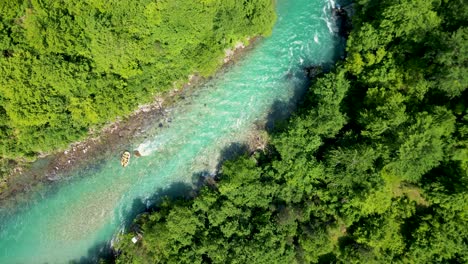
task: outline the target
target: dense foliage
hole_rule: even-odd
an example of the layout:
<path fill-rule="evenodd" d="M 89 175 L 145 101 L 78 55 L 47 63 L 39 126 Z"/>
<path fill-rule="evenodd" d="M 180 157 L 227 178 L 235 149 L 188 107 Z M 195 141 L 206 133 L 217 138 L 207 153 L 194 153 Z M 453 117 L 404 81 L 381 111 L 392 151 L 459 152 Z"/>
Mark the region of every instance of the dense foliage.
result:
<path fill-rule="evenodd" d="M 360 0 L 356 5 L 357 13 L 353 22 L 354 28 L 348 40 L 346 61 L 339 63 L 334 71 L 316 80 L 299 112 L 278 132 L 272 135 L 270 150 L 263 154 L 239 159 L 225 163 L 217 185 L 202 188 L 198 197 L 192 200 L 165 201 L 157 211 L 138 219 L 143 239 L 136 244 L 130 242 L 133 232 L 124 236 L 118 246 L 121 253 L 116 262 L 123 263 L 404 263 L 468 263 L 468 103 L 467 99 L 468 7 L 460 0 L 399 0 Z"/>
<path fill-rule="evenodd" d="M 211 73 L 221 64 L 225 49 L 250 36 L 269 34 L 275 19 L 272 0 L 239 1 L 235 0 L 157 0 L 87 0 L 83 1 L 63 0 L 0 0 L 0 158 L 32 157 L 39 152 L 54 150 L 80 138 L 87 133 L 89 128 L 128 114 L 140 103 L 148 102 L 156 92 L 168 90 L 178 83 L 186 81 L 190 73 L 206 75 Z"/>

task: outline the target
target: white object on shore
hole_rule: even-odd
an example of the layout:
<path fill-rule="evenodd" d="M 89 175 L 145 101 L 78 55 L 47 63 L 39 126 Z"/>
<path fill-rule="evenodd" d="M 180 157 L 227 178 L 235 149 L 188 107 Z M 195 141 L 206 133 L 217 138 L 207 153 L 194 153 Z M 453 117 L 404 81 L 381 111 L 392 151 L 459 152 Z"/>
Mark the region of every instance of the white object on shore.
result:
<path fill-rule="evenodd" d="M 131 240 L 134 244 L 138 242 L 139 238 L 136 236 L 131 239 Z"/>

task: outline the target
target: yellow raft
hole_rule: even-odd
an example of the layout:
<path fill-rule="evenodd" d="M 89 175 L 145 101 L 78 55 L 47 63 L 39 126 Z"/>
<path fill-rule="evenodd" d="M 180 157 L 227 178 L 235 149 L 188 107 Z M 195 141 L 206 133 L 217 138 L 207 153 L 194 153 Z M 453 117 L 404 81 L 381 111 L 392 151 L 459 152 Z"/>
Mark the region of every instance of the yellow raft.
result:
<path fill-rule="evenodd" d="M 121 159 L 121 163 L 122 167 L 126 167 L 129 164 L 130 158 L 131 155 L 129 151 L 124 151 L 122 154 Z"/>

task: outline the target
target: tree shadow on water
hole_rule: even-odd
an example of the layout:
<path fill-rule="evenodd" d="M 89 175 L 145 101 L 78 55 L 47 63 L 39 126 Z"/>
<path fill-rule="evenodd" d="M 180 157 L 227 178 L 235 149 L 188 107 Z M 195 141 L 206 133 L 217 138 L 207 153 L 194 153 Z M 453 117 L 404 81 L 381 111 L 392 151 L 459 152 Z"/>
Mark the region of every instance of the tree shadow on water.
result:
<path fill-rule="evenodd" d="M 242 154 L 247 153 L 248 149 L 248 146 L 244 143 L 236 142 L 234 142 L 223 148 L 220 152 L 220 157 L 218 161 L 218 169 L 220 165 L 220 164 L 227 160 L 230 160 Z"/>
<path fill-rule="evenodd" d="M 77 260 L 73 260 L 68 263 L 73 264 L 92 264 L 97 263 L 101 260 L 106 261 L 103 263 L 114 263 L 115 261 L 114 255 L 112 250 L 111 247 L 110 242 L 101 242 L 88 249 L 88 255 Z"/>
<path fill-rule="evenodd" d="M 269 132 L 273 132 L 275 129 L 275 127 L 281 127 L 284 122 L 290 117 L 291 113 L 290 104 L 287 102 L 277 100 L 275 101 L 274 101 L 268 113 L 265 124 L 264 129 Z"/>
<path fill-rule="evenodd" d="M 125 212 L 124 211 L 125 219 L 123 226 L 124 230 L 132 230 L 132 226 L 135 220 L 139 214 L 151 212 L 157 210 L 159 205 L 167 198 L 172 199 L 187 199 L 193 197 L 194 193 L 194 186 L 191 185 L 184 182 L 175 182 L 170 184 L 167 188 L 158 188 L 155 193 L 151 196 L 147 198 L 143 199 L 140 198 L 134 199 L 130 210 Z"/>
<path fill-rule="evenodd" d="M 195 189 L 198 190 L 202 187 L 206 185 L 213 187 L 219 179 L 221 169 L 224 162 L 228 160 L 232 160 L 238 157 L 249 153 L 249 147 L 247 144 L 238 142 L 233 142 L 221 149 L 214 171 L 204 170 L 197 172 L 192 174 L 192 183 Z"/>
<path fill-rule="evenodd" d="M 208 178 L 214 178 L 216 177 L 216 173 L 211 172 L 207 170 L 203 170 L 199 172 L 197 172 L 192 174 L 192 183 L 195 188 L 196 191 L 205 185 Z"/>
<path fill-rule="evenodd" d="M 324 64 L 310 64 L 302 67 L 292 74 L 296 80 L 303 80 L 298 82 L 293 89 L 292 94 L 287 100 L 275 100 L 270 107 L 266 119 L 264 126 L 258 125 L 260 129 L 264 129 L 269 132 L 272 132 L 281 128 L 294 111 L 295 111 L 306 102 L 307 95 L 310 87 L 314 80 L 330 70 L 330 65 Z"/>
<path fill-rule="evenodd" d="M 272 104 L 269 110 L 267 115 L 266 120 L 264 127 L 260 127 L 260 129 L 264 129 L 268 132 L 272 132 L 276 130 L 276 128 L 281 128 L 285 122 L 297 108 L 301 104 L 304 102 L 305 95 L 306 95 L 311 82 L 307 78 L 306 82 L 301 85 L 297 85 L 294 89 L 293 94 L 288 100 L 275 100 Z"/>
<path fill-rule="evenodd" d="M 249 149 L 249 148 L 246 143 L 234 142 L 223 148 L 220 152 L 220 156 L 218 162 L 216 166 L 216 175 L 220 171 L 223 163 L 228 160 L 231 160 L 243 154 L 247 154 Z"/>

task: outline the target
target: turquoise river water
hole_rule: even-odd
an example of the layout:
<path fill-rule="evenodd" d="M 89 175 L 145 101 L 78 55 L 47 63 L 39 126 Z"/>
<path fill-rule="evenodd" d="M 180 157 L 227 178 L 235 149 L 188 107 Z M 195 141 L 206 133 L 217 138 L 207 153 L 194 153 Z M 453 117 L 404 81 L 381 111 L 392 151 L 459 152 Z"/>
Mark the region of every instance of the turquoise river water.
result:
<path fill-rule="evenodd" d="M 127 225 L 133 216 L 155 202 L 155 197 L 176 186 L 192 186 L 198 175 L 214 172 L 219 162 L 222 150 L 235 142 L 245 142 L 257 123 L 262 122 L 272 111 L 273 105 L 283 112 L 290 111 L 291 99 L 304 92 L 308 82 L 304 74 L 304 67 L 317 64 L 328 65 L 334 61 L 342 41 L 337 35 L 331 12 L 334 3 L 326 0 L 277 0 L 278 20 L 271 36 L 262 40 L 239 61 L 223 70 L 193 92 L 190 98 L 181 101 L 169 110 L 166 117 L 167 121 L 162 128 L 157 124 L 146 129 L 145 136 L 128 143 L 131 148 L 139 150 L 143 157 L 133 158 L 127 168 L 120 167 L 119 154 L 110 155 L 98 164 L 91 164 L 86 169 L 76 170 L 62 180 L 33 193 L 28 199 L 15 202 L 14 206 L 0 208 L 0 263 L 66 263 L 72 261 L 93 261 L 98 249 L 109 245 L 112 238 Z"/>

